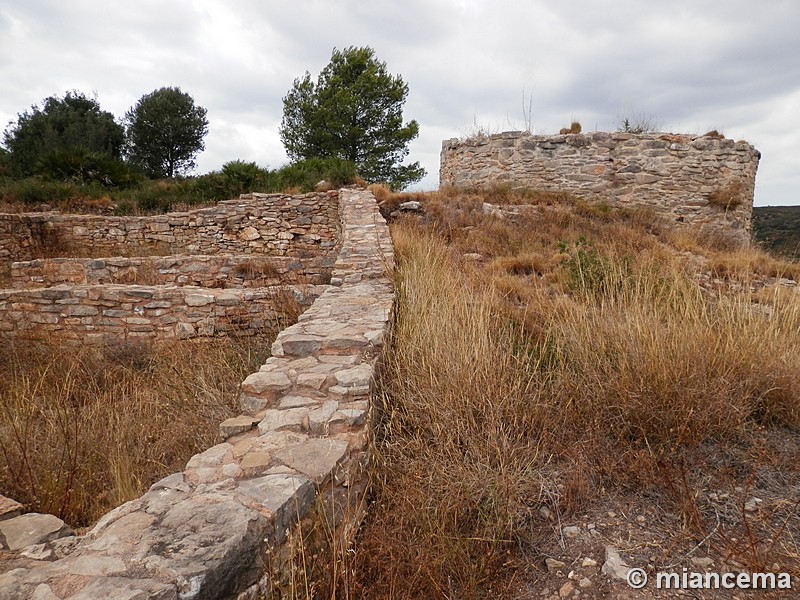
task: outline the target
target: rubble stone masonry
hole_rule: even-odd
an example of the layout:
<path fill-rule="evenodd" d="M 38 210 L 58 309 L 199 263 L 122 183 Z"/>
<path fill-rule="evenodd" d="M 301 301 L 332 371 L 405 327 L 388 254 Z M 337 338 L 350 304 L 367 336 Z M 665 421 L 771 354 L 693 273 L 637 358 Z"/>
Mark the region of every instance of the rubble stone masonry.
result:
<path fill-rule="evenodd" d="M 716 135 L 695 136 L 658 133 L 639 134 L 602 132 L 542 136 L 519 132 L 507 132 L 490 136 L 481 136 L 465 140 L 451 139 L 442 143 L 440 170 L 440 185 L 467 188 L 484 188 L 503 184 L 545 191 L 568 192 L 588 200 L 606 201 L 619 206 L 648 207 L 674 224 L 695 226 L 716 230 L 744 244 L 749 241 L 756 170 L 760 159 L 760 152 L 745 141 L 736 141 Z M 715 195 L 725 197 L 725 191 L 735 190 L 733 202 L 715 200 Z"/>
<path fill-rule="evenodd" d="M 65 214 L 55 212 L 16 214 L 0 214 L 0 260 L 26 260 L 55 255 L 65 257 L 166 255 L 182 253 L 200 255 L 221 253 L 305 257 L 326 255 L 335 256 L 339 222 L 337 192 L 332 191 L 294 196 L 279 194 L 246 194 L 235 200 L 222 201 L 211 207 L 160 215 L 135 217 Z"/>
<path fill-rule="evenodd" d="M 9 266 L 0 295 L 0 333 L 33 337 L 58 336 L 64 339 L 100 343 L 113 339 L 205 337 L 233 333 L 255 334 L 282 320 L 282 314 L 307 308 L 328 284 L 338 251 L 340 222 L 338 191 L 291 196 L 280 194 L 248 194 L 209 208 L 145 217 L 117 217 L 52 213 L 0 214 L 0 260 Z M 39 256 L 90 256 L 94 258 L 33 258 Z M 191 254 L 173 255 L 178 248 Z"/>
<path fill-rule="evenodd" d="M 252 600 L 263 597 L 282 576 L 282 561 L 294 522 L 304 519 L 338 536 L 352 532 L 365 508 L 369 401 L 394 299 L 390 278 L 394 255 L 388 229 L 370 192 L 343 189 L 339 198 L 341 241 L 330 283 L 296 323 L 279 333 L 266 363 L 242 382 L 240 404 L 243 413 L 220 424 L 222 442 L 191 458 L 184 469 L 154 484 L 148 492 L 108 513 L 92 529 L 79 537 L 58 526 L 40 545 L 23 548 L 11 568 L 0 569 L 0 600 L 95 600 L 99 598 L 139 600 L 186 600 L 199 599 Z M 219 304 L 231 290 L 196 293 L 187 288 L 185 302 L 194 308 Z M 27 527 L 27 521 L 14 528 L 15 521 L 32 517 L 11 512 L 0 528 L 11 532 Z M 141 306 L 161 301 L 154 296 L 140 299 L 116 298 L 117 303 Z M 82 290 L 79 285 L 72 290 L 52 288 L 55 300 L 67 300 Z M 124 292 L 136 296 L 137 287 L 132 286 Z M 79 304 L 64 303 L 62 311 Z"/>
<path fill-rule="evenodd" d="M 166 257 L 119 257 L 82 259 L 60 258 L 15 262 L 11 263 L 10 287 L 18 289 L 55 286 L 62 284 L 84 285 L 91 284 L 188 285 L 213 288 L 225 288 L 236 287 L 251 288 L 285 284 L 327 284 L 336 258 L 324 256 L 307 258 L 279 257 L 256 255 L 173 255 Z"/>

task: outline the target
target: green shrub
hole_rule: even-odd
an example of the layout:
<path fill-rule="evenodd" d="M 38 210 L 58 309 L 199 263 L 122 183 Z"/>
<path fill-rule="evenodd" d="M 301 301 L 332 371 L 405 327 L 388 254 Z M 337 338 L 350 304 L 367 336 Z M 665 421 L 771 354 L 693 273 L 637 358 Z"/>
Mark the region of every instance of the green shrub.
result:
<path fill-rule="evenodd" d="M 572 249 L 563 241 L 559 246 L 560 252 L 565 252 L 570 255 L 562 261 L 561 265 L 566 274 L 568 288 L 574 292 L 587 296 L 602 297 L 613 297 L 628 274 L 629 270 L 629 260 L 625 259 L 613 261 L 608 257 L 602 255 L 594 248 L 592 243 L 581 237 L 577 241 Z"/>
<path fill-rule="evenodd" d="M 0 191 L 0 200 L 13 203 L 35 204 L 61 202 L 73 199 L 80 195 L 79 186 L 66 182 L 45 181 L 39 178 L 27 178 L 19 180 L 9 180 Z"/>
<path fill-rule="evenodd" d="M 127 198 L 121 200 L 117 202 L 112 213 L 116 216 L 127 216 L 131 215 L 135 212 L 136 206 L 135 202 L 132 200 Z"/>
<path fill-rule="evenodd" d="M 6 150 L 0 146 L 0 178 L 4 178 L 10 176 L 11 172 L 10 157 L 10 153 Z"/>
<path fill-rule="evenodd" d="M 339 158 L 331 157 L 329 158 L 314 158 L 298 161 L 285 166 L 278 170 L 276 176 L 278 187 L 277 191 L 290 188 L 298 188 L 302 191 L 313 191 L 320 180 L 326 180 L 335 188 L 354 183 L 357 175 L 354 163 Z"/>
<path fill-rule="evenodd" d="M 170 211 L 175 198 L 172 190 L 168 187 L 147 186 L 136 191 L 133 195 L 134 200 L 141 211 L 150 212 L 158 212 L 165 213 Z"/>
<path fill-rule="evenodd" d="M 259 187 L 264 187 L 269 175 L 268 171 L 259 167 L 255 162 L 245 162 L 240 160 L 236 160 L 225 163 L 222 168 L 221 175 L 227 191 L 233 196 L 252 191 Z"/>
<path fill-rule="evenodd" d="M 135 183 L 140 176 L 126 163 L 121 160 L 113 158 L 108 153 L 92 152 L 84 148 L 74 147 L 63 149 L 57 149 L 45 154 L 38 159 L 35 166 L 35 173 L 48 180 L 59 181 L 66 181 L 77 184 L 83 184 L 98 183 L 107 188 L 129 187 Z"/>

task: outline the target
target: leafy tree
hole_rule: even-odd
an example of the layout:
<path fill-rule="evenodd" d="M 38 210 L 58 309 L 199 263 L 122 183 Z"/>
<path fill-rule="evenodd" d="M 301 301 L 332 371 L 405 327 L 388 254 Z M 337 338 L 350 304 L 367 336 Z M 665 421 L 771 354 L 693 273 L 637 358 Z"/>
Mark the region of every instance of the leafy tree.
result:
<path fill-rule="evenodd" d="M 186 173 L 195 168 L 195 156 L 205 148 L 203 140 L 208 131 L 207 109 L 195 105 L 193 98 L 176 87 L 164 87 L 143 96 L 126 114 L 128 155 L 131 162 L 141 167 L 153 177 L 173 177 L 177 174 Z"/>
<path fill-rule="evenodd" d="M 10 174 L 10 153 L 4 148 L 0 147 L 0 178 L 5 177 Z"/>
<path fill-rule="evenodd" d="M 44 100 L 42 109 L 35 105 L 31 107 L 31 111 L 19 114 L 16 124 L 10 123 L 4 134 L 4 144 L 9 152 L 6 161 L 13 174 L 20 178 L 38 173 L 41 169 L 42 162 L 51 159 L 54 154 L 72 152 L 102 154 L 116 160 L 121 158 L 125 131 L 110 112 L 102 111 L 96 99 L 86 97 L 81 91 L 66 92 L 65 98 L 50 97 Z"/>
<path fill-rule="evenodd" d="M 295 80 L 292 88 L 283 99 L 284 113 L 280 131 L 281 140 L 292 160 L 331 157 L 347 160 L 355 164 L 361 177 L 371 182 L 386 181 L 394 189 L 400 189 L 422 178 L 426 173 L 418 162 L 406 166 L 400 165 L 408 153 L 408 143 L 419 135 L 419 125 L 413 120 L 403 125 L 402 108 L 408 93 L 408 87 L 399 76 L 393 76 L 387 72 L 386 64 L 377 60 L 373 49 L 350 47 L 342 51 L 334 49 L 330 63 L 322 70 L 315 85 L 309 73 Z"/>

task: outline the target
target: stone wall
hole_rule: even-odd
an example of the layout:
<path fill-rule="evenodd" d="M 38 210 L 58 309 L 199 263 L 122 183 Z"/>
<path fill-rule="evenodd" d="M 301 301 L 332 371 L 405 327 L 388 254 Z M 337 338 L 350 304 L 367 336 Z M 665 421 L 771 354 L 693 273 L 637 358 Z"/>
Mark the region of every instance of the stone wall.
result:
<path fill-rule="evenodd" d="M 102 342 L 109 338 L 184 338 L 231 333 L 255 333 L 282 318 L 281 313 L 306 309 L 321 292 L 319 285 L 327 284 L 336 258 L 340 223 L 337 191 L 291 196 L 280 194 L 250 194 L 203 209 L 145 217 L 118 217 L 46 213 L 0 215 L 0 252 L 3 256 L 3 278 L 12 289 L 0 290 L 0 333 L 38 337 L 53 335 L 88 342 Z M 102 256 L 101 250 L 112 258 L 41 258 L 11 263 L 9 259 L 42 255 L 79 255 Z M 156 257 L 136 255 L 174 252 L 178 247 L 194 254 Z"/>
<path fill-rule="evenodd" d="M 296 323 L 279 334 L 273 346 L 273 357 L 242 383 L 242 415 L 224 422 L 220 430 L 225 441 L 190 459 L 185 470 L 155 483 L 145 495 L 112 511 L 84 536 L 49 542 L 36 555 L 62 556 L 53 562 L 18 559 L 15 568 L 0 574 L 0 600 L 38 599 L 85 600 L 100 598 L 182 600 L 213 598 L 255 600 L 281 575 L 270 571 L 268 557 L 280 556 L 292 523 L 309 515 L 313 507 L 327 515 L 329 527 L 342 532 L 357 523 L 365 505 L 367 442 L 366 420 L 373 376 L 394 298 L 387 272 L 394 258 L 388 230 L 369 191 L 341 191 L 342 243 L 330 285 Z"/>
<path fill-rule="evenodd" d="M 504 184 L 547 191 L 568 192 L 588 200 L 604 200 L 618 205 L 650 207 L 673 223 L 700 226 L 722 231 L 745 243 L 749 240 L 755 177 L 761 154 L 749 143 L 720 137 L 664 134 L 595 133 L 546 136 L 534 136 L 520 131 L 461 141 L 456 139 L 444 140 L 441 153 L 440 182 L 442 186 L 471 187 L 488 187 Z M 727 203 L 730 196 L 737 196 L 735 202 Z"/>
<path fill-rule="evenodd" d="M 251 289 L 212 289 L 189 286 L 81 285 L 59 285 L 54 287 L 19 290 L 0 290 L 0 332 L 12 335 L 39 338 L 54 336 L 86 343 L 148 338 L 159 339 L 205 337 L 231 333 L 252 334 L 263 331 L 283 321 L 286 313 L 307 308 L 322 292 L 325 286 L 294 286 L 284 285 Z"/>
<path fill-rule="evenodd" d="M 335 256 L 338 222 L 337 191 L 292 196 L 277 194 L 247 194 L 236 200 L 223 201 L 212 207 L 153 216 L 131 217 L 62 214 L 57 212 L 16 214 L 0 214 L 0 259 L 28 260 L 48 256 L 119 256 L 164 255 L 181 253 L 198 254 L 214 254 L 218 253 L 247 254 L 253 253 L 284 256 L 305 257 L 326 255 Z"/>
<path fill-rule="evenodd" d="M 121 257 L 82 259 L 57 258 L 15 262 L 11 264 L 10 287 L 18 289 L 22 288 L 47 287 L 63 284 L 84 285 L 119 284 L 164 285 L 188 285 L 213 288 L 250 288 L 289 284 L 328 284 L 335 257 L 323 257 L 302 258 L 252 255 L 176 255 L 165 257 L 145 257 L 127 258 Z"/>

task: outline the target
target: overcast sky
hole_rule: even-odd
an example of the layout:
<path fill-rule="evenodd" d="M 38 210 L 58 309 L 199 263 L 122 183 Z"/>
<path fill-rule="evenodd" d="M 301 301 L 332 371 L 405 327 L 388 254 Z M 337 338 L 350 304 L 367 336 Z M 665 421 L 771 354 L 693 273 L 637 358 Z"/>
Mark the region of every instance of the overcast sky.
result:
<path fill-rule="evenodd" d="M 178 86 L 208 110 L 210 129 L 197 171 L 217 170 L 228 160 L 241 159 L 275 168 L 288 162 L 278 135 L 283 98 L 295 79 L 308 70 L 315 77 L 329 61 L 333 47 L 370 46 L 393 74 L 400 74 L 411 89 L 403 115 L 420 123 L 420 137 L 411 144 L 409 161 L 420 161 L 429 173 L 418 189 L 437 188 L 441 140 L 468 134 L 478 128 L 494 132 L 524 128 L 531 99 L 530 125 L 535 133 L 554 133 L 578 119 L 586 130 L 616 130 L 624 117 L 648 119 L 664 131 L 702 133 L 715 128 L 728 137 L 748 140 L 762 152 L 756 191 L 756 205 L 800 204 L 796 191 L 800 179 L 800 0 L 531 0 L 527 1 L 437 0 L 228 0 L 0 0 L 0 126 L 47 97 L 75 89 L 97 97 L 101 107 L 120 118 L 143 95 L 163 86 Z"/>

